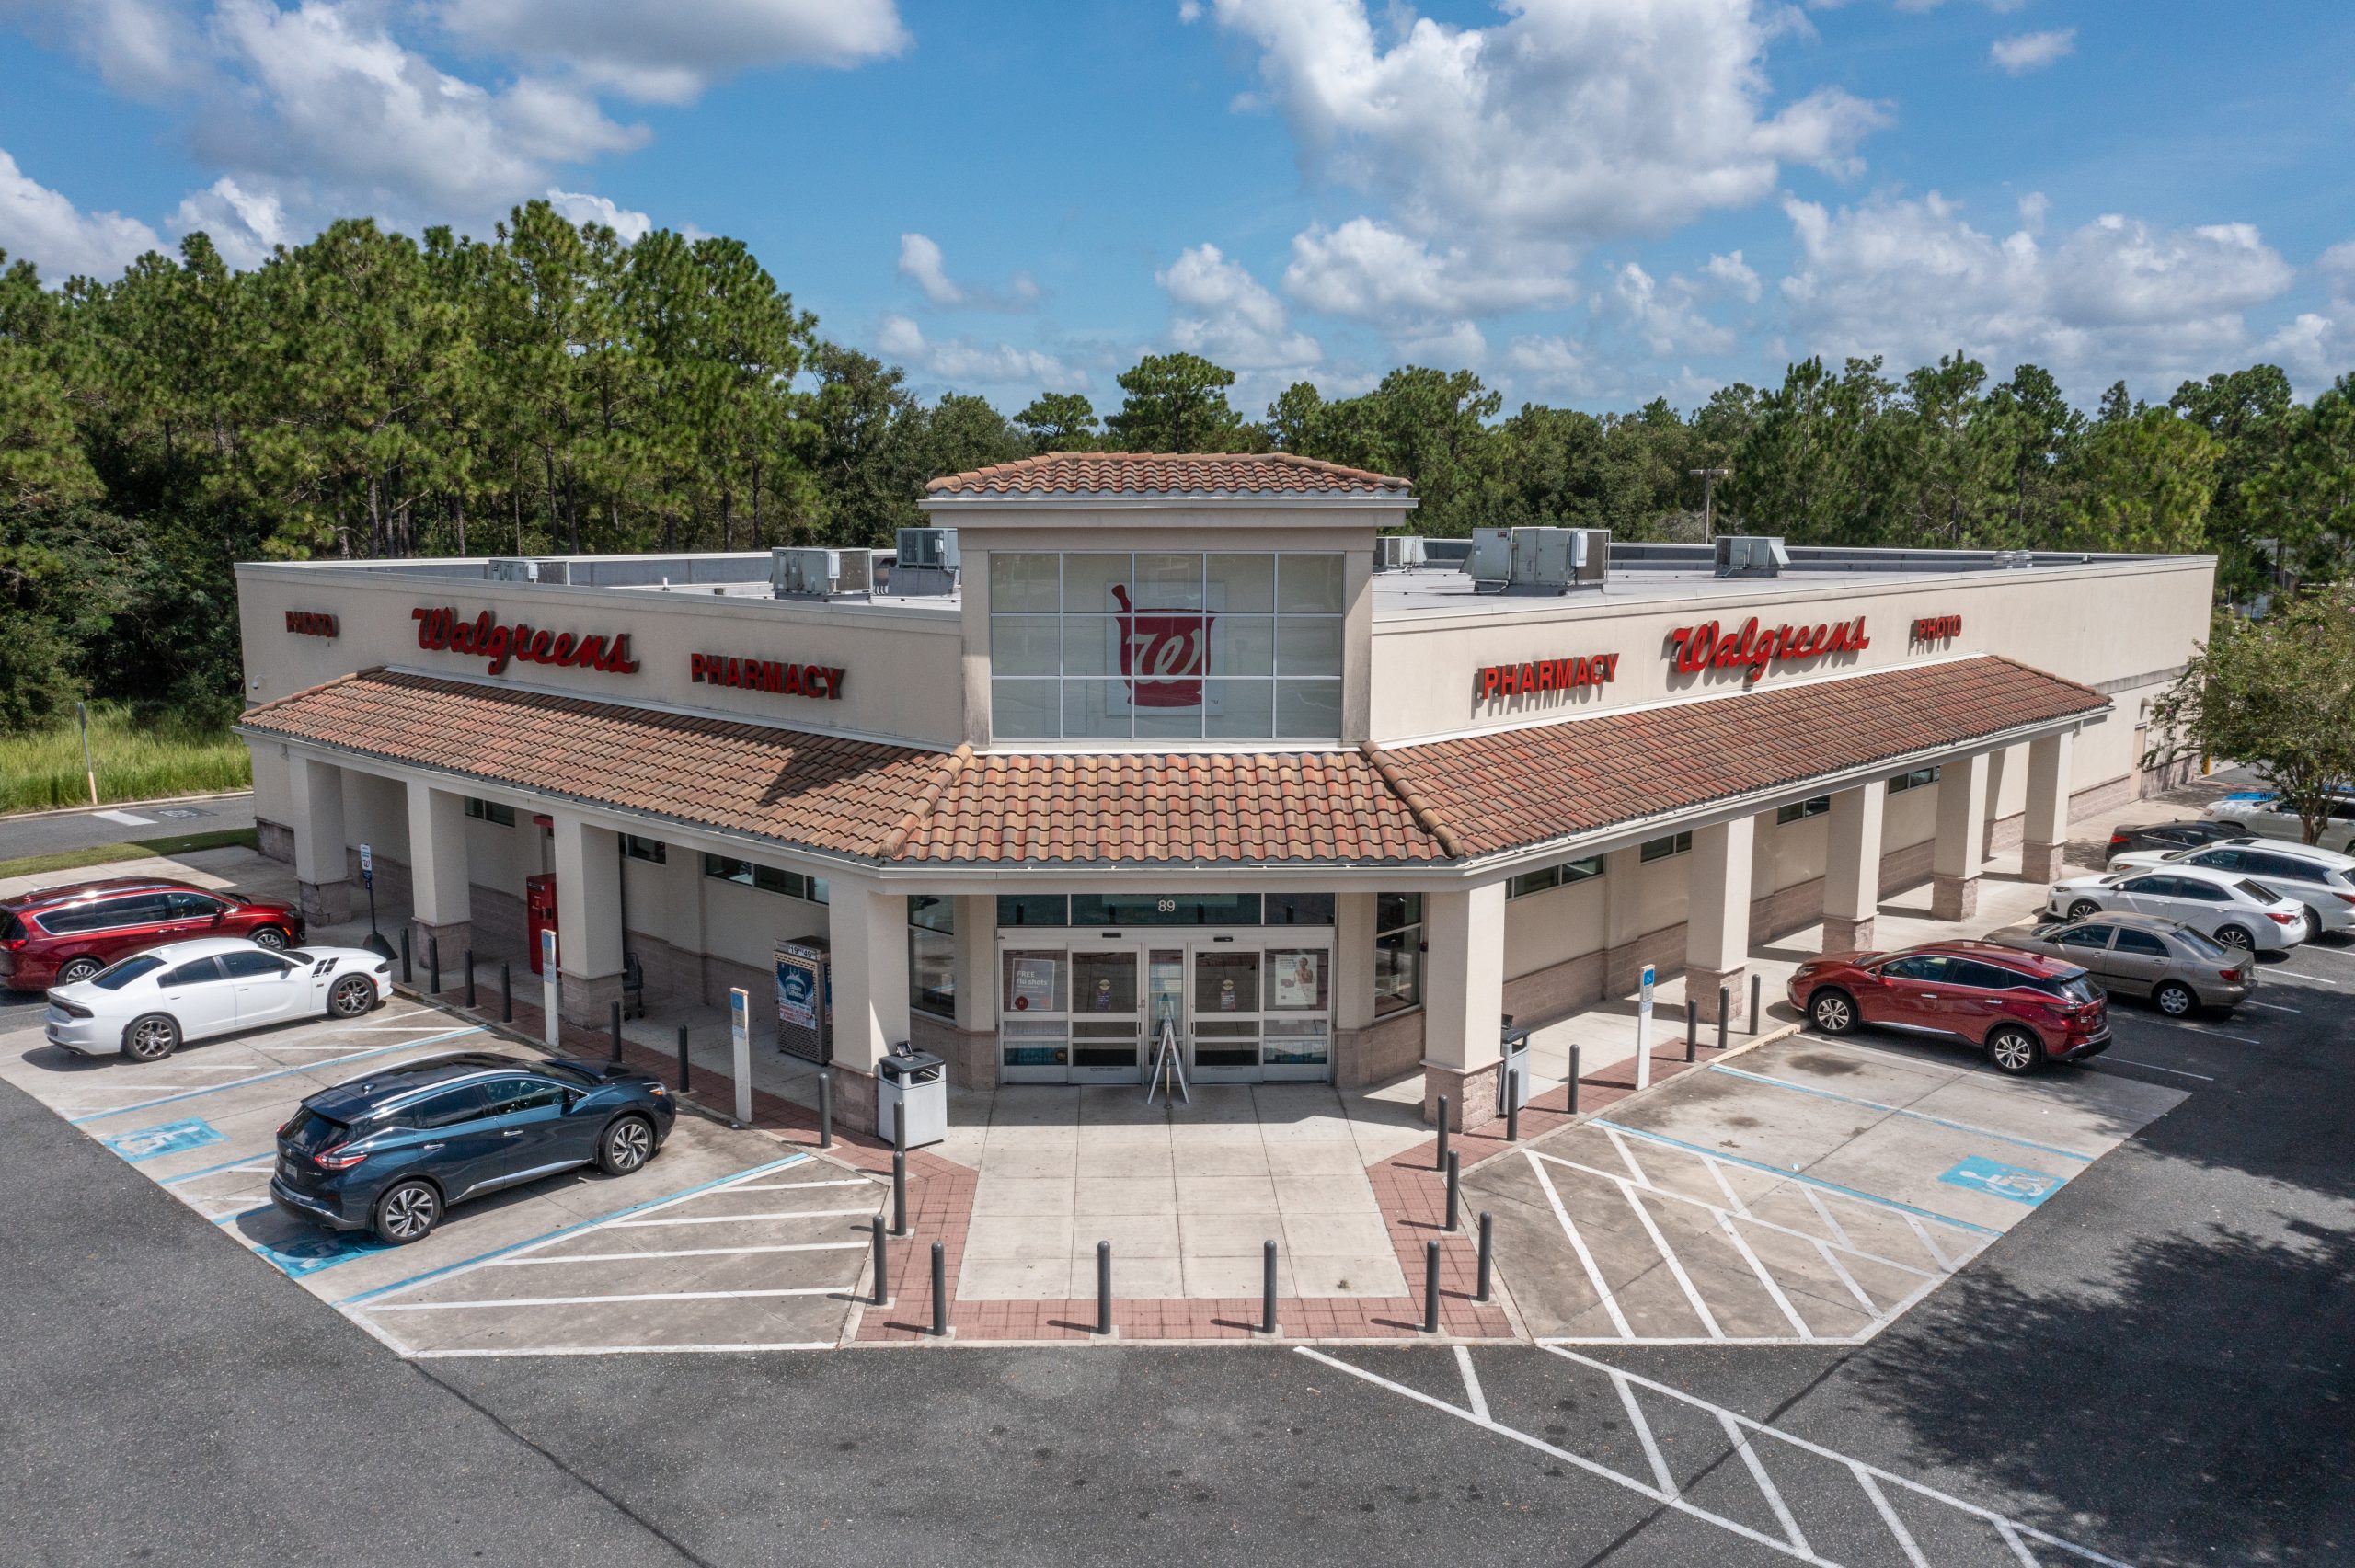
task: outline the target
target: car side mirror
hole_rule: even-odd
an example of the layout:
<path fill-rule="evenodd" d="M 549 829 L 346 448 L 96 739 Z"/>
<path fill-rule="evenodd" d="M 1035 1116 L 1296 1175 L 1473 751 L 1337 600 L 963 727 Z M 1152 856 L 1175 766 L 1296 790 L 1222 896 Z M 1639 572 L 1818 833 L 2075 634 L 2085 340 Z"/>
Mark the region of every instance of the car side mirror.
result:
<path fill-rule="evenodd" d="M 224 909 L 216 909 L 212 918 L 212 923 L 219 924 L 225 921 L 227 910 Z"/>

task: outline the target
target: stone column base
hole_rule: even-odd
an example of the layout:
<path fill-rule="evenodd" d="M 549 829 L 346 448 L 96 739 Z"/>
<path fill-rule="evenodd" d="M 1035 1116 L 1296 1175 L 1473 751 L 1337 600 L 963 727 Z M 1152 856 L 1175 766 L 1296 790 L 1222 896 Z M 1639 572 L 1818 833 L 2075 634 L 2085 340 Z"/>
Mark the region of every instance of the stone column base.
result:
<path fill-rule="evenodd" d="M 438 941 L 441 973 L 443 985 L 448 988 L 462 987 L 465 979 L 465 954 L 474 942 L 471 921 L 462 921 L 436 925 L 414 919 L 410 922 L 412 967 L 421 985 L 431 983 L 429 938 Z"/>
<path fill-rule="evenodd" d="M 1859 917 L 1826 916 L 1822 923 L 1823 933 L 1821 951 L 1824 955 L 1834 955 L 1872 949 L 1875 936 L 1875 918 L 1871 916 Z"/>
<path fill-rule="evenodd" d="M 1934 875 L 1932 888 L 1932 915 L 1936 920 L 1951 921 L 1968 921 L 1975 916 L 1978 903 L 1979 879 L 1977 876 L 1960 876 L 1938 873 Z"/>
<path fill-rule="evenodd" d="M 351 920 L 355 890 L 350 880 L 326 883 L 298 882 L 298 905 L 307 924 L 337 924 Z"/>
<path fill-rule="evenodd" d="M 1437 1125 L 1439 1098 L 1443 1095 L 1448 1099 L 1448 1125 L 1452 1131 L 1474 1130 L 1498 1119 L 1501 1061 L 1493 1061 L 1477 1068 L 1462 1070 L 1425 1061 L 1424 1065 L 1423 1119 L 1429 1124 Z"/>
<path fill-rule="evenodd" d="M 1713 1026 L 1717 1021 L 1720 987 L 1729 990 L 1729 1024 L 1740 1023 L 1746 1006 L 1747 966 L 1738 966 L 1725 970 L 1687 969 L 1685 975 L 1686 995 L 1697 1003 L 1699 1020 Z"/>
<path fill-rule="evenodd" d="M 872 1136 L 880 1135 L 877 1080 L 873 1074 L 836 1062 L 830 1070 L 833 1076 L 833 1114 L 837 1128 Z"/>
<path fill-rule="evenodd" d="M 256 824 L 258 852 L 266 858 L 291 865 L 295 855 L 293 832 L 289 826 L 258 817 Z"/>
<path fill-rule="evenodd" d="M 2030 841 L 2024 843 L 2022 872 L 2024 879 L 2032 882 L 2051 882 L 2058 880 L 2063 876 L 2065 845 Z"/>
<path fill-rule="evenodd" d="M 582 977 L 569 973 L 559 974 L 559 1009 L 563 1021 L 584 1028 L 610 1029 L 612 1006 L 623 1000 L 623 978 L 619 973 L 597 977 Z M 448 978 L 447 965 L 450 961 L 445 952 L 445 982 Z"/>

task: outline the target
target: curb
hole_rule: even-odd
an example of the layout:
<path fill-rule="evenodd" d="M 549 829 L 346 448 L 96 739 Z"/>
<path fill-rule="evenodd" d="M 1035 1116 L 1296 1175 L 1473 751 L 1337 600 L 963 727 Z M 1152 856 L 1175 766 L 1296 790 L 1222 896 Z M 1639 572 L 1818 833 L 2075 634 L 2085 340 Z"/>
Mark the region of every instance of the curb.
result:
<path fill-rule="evenodd" d="M 197 802 L 224 800 L 249 796 L 254 792 L 249 788 L 235 791 L 159 797 L 135 801 L 103 801 L 95 806 L 86 805 L 0 814 L 0 824 L 70 816 L 85 815 L 106 810 L 134 810 L 144 807 L 159 808 Z"/>

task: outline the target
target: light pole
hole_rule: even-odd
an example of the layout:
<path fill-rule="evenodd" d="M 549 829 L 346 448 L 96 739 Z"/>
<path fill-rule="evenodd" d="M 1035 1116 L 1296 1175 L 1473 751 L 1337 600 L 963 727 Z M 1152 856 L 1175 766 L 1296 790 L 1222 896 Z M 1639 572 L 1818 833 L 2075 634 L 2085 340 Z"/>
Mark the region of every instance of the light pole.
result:
<path fill-rule="evenodd" d="M 1688 470 L 1689 476 L 1702 477 L 1705 486 L 1705 532 L 1709 540 L 1714 540 L 1713 492 L 1715 482 L 1730 475 L 1730 467 L 1718 466 Z"/>

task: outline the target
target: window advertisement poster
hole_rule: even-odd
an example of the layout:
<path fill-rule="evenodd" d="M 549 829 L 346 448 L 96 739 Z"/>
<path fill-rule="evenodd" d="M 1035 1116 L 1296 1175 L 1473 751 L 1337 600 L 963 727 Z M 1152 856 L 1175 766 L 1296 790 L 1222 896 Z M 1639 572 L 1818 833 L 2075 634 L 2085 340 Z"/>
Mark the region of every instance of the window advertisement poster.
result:
<path fill-rule="evenodd" d="M 1269 954 L 1272 1007 L 1281 1010 L 1315 1010 L 1325 1006 L 1324 967 L 1327 955 L 1321 950 L 1279 951 Z"/>
<path fill-rule="evenodd" d="M 1058 990 L 1060 959 L 1048 956 L 1015 956 L 1010 962 L 1010 1005 L 1017 1012 L 1060 1012 Z"/>

